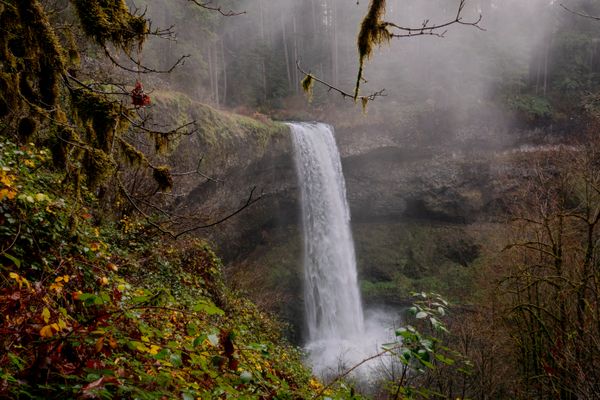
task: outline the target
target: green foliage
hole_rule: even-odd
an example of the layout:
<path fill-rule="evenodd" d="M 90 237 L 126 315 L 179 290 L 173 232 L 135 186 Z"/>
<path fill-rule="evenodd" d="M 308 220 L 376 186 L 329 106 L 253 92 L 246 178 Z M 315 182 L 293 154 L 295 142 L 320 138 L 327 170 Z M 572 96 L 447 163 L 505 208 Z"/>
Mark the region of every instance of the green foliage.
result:
<path fill-rule="evenodd" d="M 547 119 L 552 118 L 553 110 L 552 106 L 547 98 L 531 95 L 517 95 L 510 99 L 509 100 L 509 104 L 513 109 L 526 115 L 530 120 Z"/>
<path fill-rule="evenodd" d="M 449 313 L 449 303 L 438 294 L 421 292 L 413 295 L 416 299 L 413 306 L 407 311 L 414 323 L 400 328 L 395 331 L 397 341 L 383 345 L 384 349 L 392 359 L 400 363 L 402 372 L 400 378 L 388 383 L 388 389 L 394 398 L 411 399 L 431 398 L 433 396 L 437 398 L 447 398 L 444 393 L 440 393 L 438 388 L 432 384 L 440 370 L 446 368 L 452 368 L 454 375 L 468 374 L 471 363 L 460 354 L 447 346 L 445 336 L 450 333 L 443 321 Z"/>

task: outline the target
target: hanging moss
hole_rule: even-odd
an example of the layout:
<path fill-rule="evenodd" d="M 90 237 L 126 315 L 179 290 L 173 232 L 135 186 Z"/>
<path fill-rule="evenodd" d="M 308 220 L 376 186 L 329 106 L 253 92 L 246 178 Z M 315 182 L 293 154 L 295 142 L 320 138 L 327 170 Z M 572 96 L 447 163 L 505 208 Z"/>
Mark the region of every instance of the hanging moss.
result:
<path fill-rule="evenodd" d="M 155 148 L 156 152 L 160 154 L 165 153 L 168 148 L 169 141 L 168 134 L 169 133 L 159 133 L 155 134 Z"/>
<path fill-rule="evenodd" d="M 143 164 L 149 164 L 144 154 L 129 143 L 121 138 L 120 143 L 121 151 L 122 151 L 128 163 L 133 166 L 140 166 Z"/>
<path fill-rule="evenodd" d="M 360 86 L 363 76 L 364 64 L 372 55 L 374 47 L 379 46 L 389 41 L 393 37 L 387 28 L 387 24 L 381 19 L 385 13 L 386 0 L 371 0 L 367 14 L 362 21 L 357 43 L 359 54 L 359 71 L 355 88 L 354 99 L 357 100 Z"/>
<path fill-rule="evenodd" d="M 361 97 L 361 104 L 363 113 L 366 114 L 367 112 L 367 107 L 369 100 L 367 97 Z"/>
<path fill-rule="evenodd" d="M 40 95 L 35 103 L 44 108 L 54 108 L 58 94 L 58 85 L 60 78 L 64 71 L 64 64 L 61 45 L 47 18 L 45 11 L 38 0 L 21 0 L 17 3 L 22 29 L 22 46 L 27 49 L 26 53 L 22 58 L 28 59 L 24 62 L 29 67 L 23 72 L 22 83 L 29 79 L 37 83 Z"/>
<path fill-rule="evenodd" d="M 80 139 L 79 136 L 75 130 L 67 125 L 59 125 L 56 129 L 56 135 L 53 136 L 49 142 L 49 146 L 52 156 L 53 164 L 57 167 L 66 167 L 67 154 L 69 142 L 74 143 L 79 143 Z"/>
<path fill-rule="evenodd" d="M 0 72 L 0 117 L 3 117 L 7 115 L 18 106 L 19 100 L 16 96 L 17 90 L 15 90 L 15 81 L 10 79 L 13 77 L 9 74 Z"/>
<path fill-rule="evenodd" d="M 144 17 L 131 14 L 124 0 L 71 0 L 76 10 L 80 20 L 83 31 L 97 43 L 102 46 L 111 43 L 120 48 L 126 50 L 131 49 L 135 44 L 141 45 L 148 31 L 147 22 Z"/>
<path fill-rule="evenodd" d="M 308 98 L 309 102 L 312 101 L 313 95 L 314 79 L 312 75 L 311 74 L 307 74 L 301 83 L 302 87 Z"/>
<path fill-rule="evenodd" d="M 173 178 L 170 171 L 169 167 L 165 166 L 162 166 L 154 168 L 153 173 L 153 177 L 159 186 L 159 190 L 164 191 L 170 191 L 173 186 Z"/>
<path fill-rule="evenodd" d="M 89 137 L 87 141 L 92 147 L 99 148 L 106 151 L 110 148 L 115 137 L 129 127 L 129 122 L 121 115 L 124 111 L 120 103 L 112 100 L 106 96 L 81 89 L 70 92 L 75 112 L 80 121 L 87 127 Z"/>
<path fill-rule="evenodd" d="M 89 188 L 97 188 L 102 183 L 107 180 L 107 178 L 113 175 L 116 170 L 117 166 L 113 159 L 108 154 L 101 150 L 97 149 L 91 149 L 86 152 L 84 163 L 86 173 L 87 183 Z"/>

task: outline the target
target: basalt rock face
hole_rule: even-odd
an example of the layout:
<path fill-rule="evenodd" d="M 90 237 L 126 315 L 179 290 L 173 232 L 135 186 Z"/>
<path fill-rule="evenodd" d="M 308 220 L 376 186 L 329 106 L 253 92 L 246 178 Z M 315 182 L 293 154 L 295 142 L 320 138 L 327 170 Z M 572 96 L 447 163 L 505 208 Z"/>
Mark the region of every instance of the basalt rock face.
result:
<path fill-rule="evenodd" d="M 290 151 L 288 129 L 284 126 L 273 135 L 264 143 L 257 144 L 252 132 L 246 138 L 239 138 L 218 149 L 210 149 L 204 153 L 206 167 L 202 168 L 203 174 L 212 179 L 196 179 L 185 184 L 186 191 L 174 204 L 174 209 L 185 209 L 189 213 L 201 216 L 204 226 L 220 222 L 213 227 L 196 231 L 199 235 L 210 238 L 216 245 L 222 258 L 226 261 L 242 258 L 263 242 L 267 241 L 272 229 L 282 225 L 295 224 L 297 220 L 297 207 L 296 180 Z M 189 150 L 190 142 L 185 140 L 181 145 Z M 197 144 L 193 147 L 199 152 L 205 147 Z M 181 154 L 177 150 L 173 154 Z"/>
<path fill-rule="evenodd" d="M 420 137 L 414 138 L 408 133 L 402 136 L 388 131 L 384 128 L 373 127 L 358 131 L 351 129 L 338 129 L 338 139 L 341 150 L 349 200 L 354 221 L 394 221 L 408 218 L 457 223 L 469 223 L 477 220 L 495 218 L 505 211 L 505 200 L 511 189 L 507 180 L 508 176 L 516 172 L 509 163 L 507 145 L 501 144 L 503 133 L 496 134 L 492 141 L 483 141 L 473 133 L 463 132 L 462 136 L 434 143 Z M 368 137 L 376 137 L 372 143 L 368 143 Z"/>

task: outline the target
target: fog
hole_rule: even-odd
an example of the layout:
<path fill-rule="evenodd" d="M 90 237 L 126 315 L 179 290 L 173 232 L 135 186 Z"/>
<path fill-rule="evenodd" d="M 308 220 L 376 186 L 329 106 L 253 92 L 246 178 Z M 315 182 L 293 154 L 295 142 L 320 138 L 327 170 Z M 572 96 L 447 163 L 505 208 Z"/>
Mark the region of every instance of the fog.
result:
<path fill-rule="evenodd" d="M 369 82 L 363 86 L 363 94 L 386 87 L 389 96 L 395 99 L 410 98 L 412 94 L 442 101 L 476 101 L 490 95 L 496 84 L 526 72 L 536 50 L 545 45 L 544 40 L 559 12 L 565 12 L 552 2 L 541 0 L 520 1 L 516 0 L 492 1 L 468 1 L 463 12 L 463 22 L 475 21 L 482 15 L 481 27 L 486 31 L 463 25 L 454 25 L 446 28 L 445 38 L 430 36 L 393 39 L 388 46 L 381 46 L 367 66 L 365 77 Z M 358 64 L 356 41 L 360 21 L 368 7 L 365 0 L 358 5 L 343 0 L 313 1 L 279 1 L 274 5 L 255 0 L 242 3 L 239 7 L 247 11 L 247 15 L 233 18 L 225 23 L 225 30 L 231 25 L 239 26 L 243 20 L 253 20 L 259 31 L 258 39 L 272 45 L 278 38 L 291 38 L 297 48 L 288 50 L 290 59 L 297 57 L 306 69 L 350 91 L 355 81 Z M 390 1 L 385 19 L 403 26 L 418 27 L 426 20 L 433 24 L 445 23 L 455 17 L 459 2 L 434 0 L 422 1 L 412 0 L 407 2 Z M 329 53 L 322 59 L 320 53 Z"/>
<path fill-rule="evenodd" d="M 203 101 L 225 108 L 248 108 L 267 113 L 273 110 L 289 108 L 289 99 L 301 94 L 300 82 L 304 76 L 294 65 L 299 61 L 303 69 L 352 94 L 358 69 L 356 41 L 360 23 L 368 7 L 368 1 L 328 0 L 280 0 L 273 2 L 262 0 L 229 1 L 220 3 L 223 9 L 245 13 L 240 15 L 227 17 L 194 8 L 191 4 L 170 5 L 166 10 L 163 2 L 138 0 L 137 8 L 148 7 L 147 13 L 157 26 L 173 25 L 178 34 L 178 41 L 152 40 L 145 52 L 144 59 L 158 59 L 164 68 L 181 54 L 191 55 L 184 66 L 176 70 L 168 79 L 177 90 L 182 90 Z M 473 22 L 482 17 L 478 27 L 454 24 L 435 32 L 445 37 L 429 35 L 393 39 L 379 48 L 367 63 L 361 93 L 365 95 L 384 88 L 388 97 L 375 101 L 391 112 L 396 105 L 422 105 L 433 110 L 450 110 L 457 113 L 475 111 L 508 91 L 514 93 L 537 78 L 539 83 L 551 31 L 567 13 L 556 3 L 549 0 L 467 0 L 461 16 L 463 22 Z M 420 27 L 426 20 L 429 25 L 446 23 L 455 19 L 459 2 L 444 0 L 388 1 L 385 20 L 407 27 Z M 341 104 L 339 95 L 316 86 L 313 107 Z M 351 102 L 346 100 L 342 108 L 352 108 Z"/>

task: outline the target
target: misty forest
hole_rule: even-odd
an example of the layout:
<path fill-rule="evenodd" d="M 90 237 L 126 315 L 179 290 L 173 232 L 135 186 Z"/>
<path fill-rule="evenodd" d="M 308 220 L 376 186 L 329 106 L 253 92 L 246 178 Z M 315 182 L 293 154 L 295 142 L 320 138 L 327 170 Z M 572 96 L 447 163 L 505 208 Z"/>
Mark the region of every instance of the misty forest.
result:
<path fill-rule="evenodd" d="M 600 399 L 600 0 L 0 0 L 0 399 L 266 399 L 275 400 L 394 399 Z"/>

